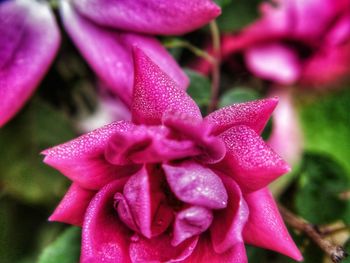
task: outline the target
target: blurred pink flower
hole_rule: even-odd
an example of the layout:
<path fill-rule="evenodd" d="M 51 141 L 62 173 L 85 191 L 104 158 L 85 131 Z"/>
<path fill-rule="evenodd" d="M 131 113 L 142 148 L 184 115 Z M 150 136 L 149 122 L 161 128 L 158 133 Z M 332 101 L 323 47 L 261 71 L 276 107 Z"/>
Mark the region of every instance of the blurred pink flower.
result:
<path fill-rule="evenodd" d="M 273 81 L 278 84 L 289 85 L 297 83 L 315 88 L 337 81 L 350 72 L 350 0 L 276 0 L 269 2 L 265 2 L 260 5 L 261 18 L 245 28 L 237 34 L 223 36 L 222 47 L 222 55 L 227 61 L 232 54 L 239 53 L 243 54 L 248 69 L 261 78 Z M 210 68 L 210 64 L 203 61 L 195 66 L 202 72 L 207 72 Z"/>
<path fill-rule="evenodd" d="M 203 118 L 195 102 L 166 74 L 139 49 L 135 49 L 135 80 L 132 105 L 132 121 L 115 122 L 71 141 L 44 151 L 44 162 L 57 169 L 74 182 L 52 215 L 50 220 L 83 226 L 81 262 L 230 262 L 247 263 L 244 242 L 280 252 L 298 260 L 303 258 L 289 235 L 267 186 L 272 181 L 288 171 L 289 167 L 259 136 L 277 103 L 275 98 L 237 104 L 223 108 Z"/>
<path fill-rule="evenodd" d="M 49 66 L 54 58 L 59 46 L 60 38 L 59 31 L 52 13 L 49 7 L 46 3 L 26 0 L 19 0 L 11 1 L 9 0 L 0 2 L 0 101 L 0 127 L 4 124 L 17 113 L 34 91 L 37 86 L 46 73 Z"/>
<path fill-rule="evenodd" d="M 59 1 L 62 20 L 65 28 L 82 54 L 100 79 L 104 81 L 109 88 L 127 104 L 130 105 L 133 83 L 133 72 L 132 49 L 134 45 L 142 47 L 148 55 L 158 63 L 184 90 L 188 85 L 188 78 L 170 55 L 156 38 L 150 34 L 183 34 L 202 26 L 220 14 L 220 8 L 210 0 L 176 1 L 165 0 L 161 4 L 156 0 L 113 1 L 105 0 L 63 0 Z M 7 122 L 23 105 L 43 78 L 57 51 L 60 37 L 54 16 L 49 7 L 46 3 L 26 0 L 6 0 L 0 2 L 0 96 L 2 100 L 0 107 L 0 126 Z"/>
<path fill-rule="evenodd" d="M 303 146 L 304 146 L 302 133 L 295 105 L 293 105 L 293 97 L 290 89 L 280 89 L 278 86 L 270 91 L 269 95 L 279 97 L 279 103 L 277 107 L 273 113 L 273 127 L 272 132 L 268 140 L 268 144 L 285 160 L 292 165 L 298 164 L 301 159 L 303 151 Z"/>

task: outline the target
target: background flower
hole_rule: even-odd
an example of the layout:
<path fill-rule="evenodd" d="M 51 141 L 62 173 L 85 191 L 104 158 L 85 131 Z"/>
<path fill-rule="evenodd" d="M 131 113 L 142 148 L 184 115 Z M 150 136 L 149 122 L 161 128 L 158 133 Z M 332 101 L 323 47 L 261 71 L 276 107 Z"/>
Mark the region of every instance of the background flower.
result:
<path fill-rule="evenodd" d="M 58 29 L 52 13 L 48 5 L 41 2 L 21 0 L 7 1 L 0 2 L 0 95 L 1 99 L 0 108 L 0 127 L 16 114 L 33 92 L 47 71 L 48 68 L 55 56 L 60 42 L 60 37 Z"/>
<path fill-rule="evenodd" d="M 251 72 L 257 76 L 280 85 L 291 85 L 298 82 L 307 87 L 319 88 L 326 84 L 332 84 L 349 73 L 350 63 L 350 2 L 346 0 L 329 1 L 315 0 L 302 0 L 298 1 L 282 0 L 277 0 L 260 4 L 261 17 L 237 33 L 227 34 L 222 38 L 222 56 L 224 60 L 233 60 L 232 55 L 242 54 L 246 65 Z M 202 60 L 196 67 L 202 72 L 208 72 L 211 64 Z"/>
<path fill-rule="evenodd" d="M 133 83 L 133 66 L 131 50 L 133 45 L 142 45 L 146 53 L 160 64 L 179 85 L 185 89 L 188 85 L 188 79 L 172 57 L 155 37 L 144 35 L 153 33 L 166 34 L 183 34 L 202 26 L 220 14 L 220 8 L 210 0 L 195 0 L 189 5 L 182 1 L 169 1 L 160 6 L 156 1 L 133 1 L 132 5 L 122 2 L 117 5 L 106 1 L 83 1 L 74 1 L 65 0 L 60 2 L 60 11 L 64 27 L 96 74 L 109 88 L 115 95 L 120 97 L 126 104 L 130 105 Z M 46 3 L 24 0 L 8 0 L 0 3 L 1 18 L 0 23 L 1 60 L 0 75 L 0 94 L 3 99 L 0 110 L 0 126 L 8 121 L 24 104 L 43 78 L 54 58 L 58 48 L 60 38 L 54 15 Z M 112 19 L 112 15 L 125 14 L 117 19 L 113 19 L 116 25 L 101 22 L 100 12 L 104 12 L 103 18 Z M 159 28 L 155 32 L 149 28 Z"/>

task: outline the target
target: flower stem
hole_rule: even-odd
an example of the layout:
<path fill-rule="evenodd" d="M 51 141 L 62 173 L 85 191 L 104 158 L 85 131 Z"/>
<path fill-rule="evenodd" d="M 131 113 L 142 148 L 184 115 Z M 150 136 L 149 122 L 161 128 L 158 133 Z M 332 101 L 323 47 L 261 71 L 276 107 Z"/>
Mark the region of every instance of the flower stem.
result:
<path fill-rule="evenodd" d="M 347 254 L 342 246 L 336 245 L 331 242 L 331 241 L 324 239 L 316 226 L 308 222 L 304 219 L 294 214 L 282 205 L 279 205 L 279 209 L 284 219 L 289 225 L 295 229 L 305 233 L 307 235 L 331 258 L 332 262 L 337 263 L 341 262 L 342 260 L 346 258 L 348 254 Z"/>
<path fill-rule="evenodd" d="M 214 61 L 212 62 L 213 66 L 212 71 L 212 77 L 211 94 L 211 98 L 210 103 L 208 107 L 208 113 L 212 112 L 213 111 L 217 108 L 218 98 L 220 83 L 220 73 L 221 57 L 220 38 L 220 34 L 219 29 L 216 22 L 214 21 L 213 21 L 209 24 L 211 33 L 213 45 L 213 51 Z"/>
<path fill-rule="evenodd" d="M 337 227 L 328 226 L 320 227 L 320 231 L 323 237 L 324 236 L 331 236 L 337 234 L 341 232 L 348 232 L 350 231 L 350 227 L 346 225 L 342 225 L 344 226 L 335 226 Z"/>
<path fill-rule="evenodd" d="M 167 48 L 175 48 L 177 47 L 186 48 L 196 55 L 196 56 L 201 57 L 205 59 L 211 63 L 214 63 L 215 59 L 210 54 L 199 48 L 193 45 L 189 42 L 184 40 L 174 38 L 174 39 L 167 40 L 163 42 L 163 45 Z"/>

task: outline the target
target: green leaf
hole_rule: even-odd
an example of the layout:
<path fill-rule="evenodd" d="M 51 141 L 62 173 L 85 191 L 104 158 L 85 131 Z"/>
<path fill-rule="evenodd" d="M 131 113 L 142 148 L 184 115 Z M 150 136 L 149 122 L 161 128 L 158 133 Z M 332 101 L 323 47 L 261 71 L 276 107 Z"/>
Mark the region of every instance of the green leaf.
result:
<path fill-rule="evenodd" d="M 40 256 L 38 263 L 75 263 L 79 261 L 81 232 L 80 228 L 72 227 L 68 229 L 61 235 L 50 245 L 46 248 L 44 250 Z"/>
<path fill-rule="evenodd" d="M 311 263 L 320 262 L 324 262 L 324 260 L 323 260 L 325 256 L 324 252 L 312 241 L 309 241 L 303 251 L 303 259 L 304 257 L 303 263 Z M 305 247 L 305 243 L 304 241 L 304 245 Z M 291 262 L 295 262 L 297 261 L 293 261 Z"/>
<path fill-rule="evenodd" d="M 200 107 L 206 107 L 209 103 L 210 100 L 211 84 L 210 80 L 205 76 L 194 71 L 189 69 L 185 69 L 186 74 L 187 74 L 190 79 L 190 85 L 188 89 L 187 90 L 188 94 L 192 97 L 199 106 Z"/>
<path fill-rule="evenodd" d="M 343 174 L 345 174 L 344 168 L 334 160 L 327 156 L 312 154 L 305 154 L 303 160 L 301 167 L 299 182 L 299 186 L 296 192 L 295 206 L 298 214 L 309 221 L 314 224 L 326 224 L 345 217 L 348 206 L 347 201 L 343 200 L 339 197 L 340 193 L 346 190 L 350 187 L 349 178 Z"/>
<path fill-rule="evenodd" d="M 6 263 L 9 262 L 13 262 L 13 260 L 18 252 L 18 245 L 16 241 L 12 236 L 11 230 L 12 230 L 10 226 L 13 219 L 11 211 L 11 207 L 9 203 L 8 202 L 4 202 L 4 200 L 0 199 L 0 249 L 1 261 Z"/>
<path fill-rule="evenodd" d="M 345 251 L 350 255 L 350 239 L 348 239 L 344 246 Z M 345 263 L 350 263 L 350 256 L 349 256 L 342 261 L 340 262 Z"/>
<path fill-rule="evenodd" d="M 215 0 L 216 4 L 220 6 L 222 8 L 232 3 L 232 0 Z"/>
<path fill-rule="evenodd" d="M 248 262 L 253 263 L 264 263 L 268 262 L 266 260 L 267 250 L 262 249 L 262 248 L 250 246 L 248 246 L 250 245 L 246 246 L 246 251 L 248 259 Z"/>
<path fill-rule="evenodd" d="M 222 14 L 217 18 L 217 22 L 220 30 L 226 32 L 230 32 L 241 29 L 247 25 L 255 20 L 258 16 L 258 4 L 263 1 L 259 0 L 251 0 L 247 1 L 243 0 L 228 1 L 222 0 L 217 2 L 222 5 Z"/>
<path fill-rule="evenodd" d="M 258 92 L 252 89 L 244 87 L 234 87 L 223 94 L 220 98 L 219 103 L 219 107 L 222 107 L 237 103 L 245 102 L 257 99 L 261 98 L 260 97 Z"/>
<path fill-rule="evenodd" d="M 7 263 L 20 262 L 32 259 L 30 262 L 35 262 L 35 254 L 37 253 L 38 247 L 42 245 L 38 243 L 42 238 L 42 234 L 43 230 L 51 232 L 50 239 L 46 238 L 45 241 L 52 240 L 53 236 L 57 236 L 57 231 L 61 226 L 58 224 L 52 224 L 47 222 L 47 216 L 52 211 L 51 207 L 48 212 L 43 206 L 26 205 L 10 197 L 3 194 L 0 198 L 0 263 Z"/>
<path fill-rule="evenodd" d="M 350 113 L 349 109 L 350 101 L 350 89 L 346 89 L 334 94 L 330 94 L 312 102 L 300 108 L 300 117 L 305 139 L 305 148 L 307 151 L 326 154 L 330 156 L 346 168 L 346 172 L 350 178 L 350 163 L 349 159 L 350 153 Z"/>
<path fill-rule="evenodd" d="M 56 111 L 39 99 L 34 99 L 30 103 L 16 118 L 0 130 L 0 182 L 4 187 L 5 192 L 15 198 L 23 200 L 28 203 L 50 204 L 57 201 L 61 197 L 67 186 L 68 181 L 65 177 L 55 170 L 49 167 L 42 162 L 43 156 L 39 155 L 41 151 L 47 148 L 66 141 L 74 137 L 75 134 L 70 123 L 61 112 Z"/>

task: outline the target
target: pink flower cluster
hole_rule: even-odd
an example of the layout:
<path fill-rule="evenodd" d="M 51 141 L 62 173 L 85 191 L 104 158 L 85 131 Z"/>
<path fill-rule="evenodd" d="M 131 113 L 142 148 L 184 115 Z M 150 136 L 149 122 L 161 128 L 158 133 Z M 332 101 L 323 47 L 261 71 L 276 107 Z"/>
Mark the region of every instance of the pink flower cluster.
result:
<path fill-rule="evenodd" d="M 210 0 L 179 0 L 175 1 L 165 0 L 160 5 L 158 0 L 121 0 L 117 1 L 103 0 L 58 0 L 61 18 L 65 29 L 98 77 L 107 85 L 112 93 L 118 96 L 128 105 L 131 101 L 133 82 L 132 46 L 137 45 L 141 46 L 150 57 L 159 63 L 178 84 L 185 89 L 188 84 L 188 79 L 176 62 L 156 38 L 151 35 L 156 34 L 166 35 L 186 33 L 202 26 L 220 14 L 220 8 Z M 14 116 L 26 102 L 45 75 L 57 52 L 60 42 L 60 33 L 53 13 L 48 4 L 43 1 L 29 0 L 6 0 L 0 2 L 0 127 Z"/>
<path fill-rule="evenodd" d="M 277 103 L 277 98 L 267 99 L 229 106 L 212 113 L 203 119 L 199 109 L 193 100 L 141 50 L 134 49 L 135 79 L 132 103 L 132 122 L 122 121 L 113 123 L 66 143 L 44 151 L 44 162 L 57 169 L 74 182 L 50 219 L 83 226 L 81 262 L 230 262 L 242 263 L 247 262 L 244 243 L 248 243 L 277 251 L 298 260 L 302 258 L 286 229 L 273 199 L 267 187 L 270 182 L 288 171 L 289 167 L 259 136 Z"/>
<path fill-rule="evenodd" d="M 275 0 L 262 3 L 260 7 L 261 17 L 237 34 L 225 35 L 222 40 L 222 58 L 228 61 L 233 54 L 242 54 L 249 70 L 257 76 L 282 85 L 291 85 L 296 83 L 314 88 L 318 88 L 331 83 L 340 79 L 350 72 L 350 0 Z M 207 73 L 210 68 L 210 63 L 203 61 L 195 66 L 201 71 Z"/>

